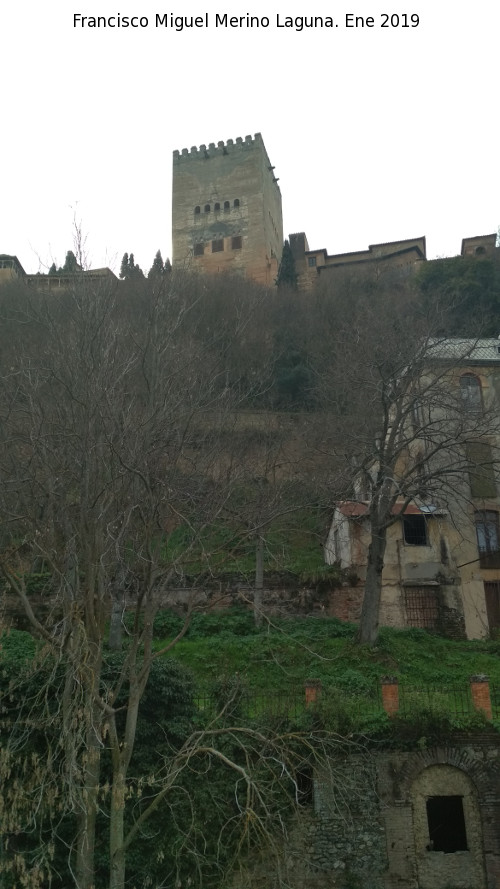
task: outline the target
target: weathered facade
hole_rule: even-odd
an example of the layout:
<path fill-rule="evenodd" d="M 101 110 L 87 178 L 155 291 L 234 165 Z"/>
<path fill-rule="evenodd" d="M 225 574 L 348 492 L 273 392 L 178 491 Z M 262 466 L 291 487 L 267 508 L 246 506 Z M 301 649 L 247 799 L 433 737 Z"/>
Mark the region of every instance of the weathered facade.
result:
<path fill-rule="evenodd" d="M 173 267 L 185 267 L 209 273 L 229 271 L 243 274 L 265 285 L 273 284 L 277 274 L 283 243 L 281 195 L 274 169 L 269 160 L 261 135 L 220 142 L 173 152 L 173 200 L 172 207 Z"/>
<path fill-rule="evenodd" d="M 481 638 L 500 628 L 500 482 L 498 469 L 500 448 L 500 347 L 497 339 L 445 340 L 432 347 L 433 361 L 450 363 L 450 371 L 441 378 L 461 412 L 464 428 L 471 429 L 463 447 L 462 472 L 446 490 L 446 495 L 439 499 L 422 496 L 406 505 L 401 501 L 394 505 L 395 521 L 388 526 L 380 616 L 382 624 L 399 627 L 411 626 L 432 629 L 454 637 Z M 326 562 L 337 563 L 359 577 L 360 583 L 336 597 L 331 612 L 345 619 L 355 620 L 359 618 L 370 538 L 370 501 L 364 494 L 360 499 L 337 503 L 325 550 Z M 413 446 L 426 447 L 424 431 L 421 443 L 413 439 Z M 458 459 L 454 449 L 448 459 L 452 463 Z M 437 456 L 445 465 L 446 449 Z"/>
<path fill-rule="evenodd" d="M 384 749 L 346 752 L 313 778 L 310 798 L 290 829 L 283 857 L 282 879 L 294 889 L 459 889 L 498 889 L 500 885 L 500 751 L 497 732 L 487 730 L 468 736 L 457 733 L 438 746 L 430 746 L 411 750 Z M 257 865 L 245 886 L 273 889 L 275 882 L 263 865 Z"/>

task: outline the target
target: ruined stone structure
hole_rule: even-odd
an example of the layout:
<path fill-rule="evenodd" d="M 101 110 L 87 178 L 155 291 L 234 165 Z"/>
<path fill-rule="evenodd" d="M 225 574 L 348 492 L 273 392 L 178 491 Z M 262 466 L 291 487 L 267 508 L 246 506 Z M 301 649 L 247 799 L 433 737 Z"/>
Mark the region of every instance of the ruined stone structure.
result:
<path fill-rule="evenodd" d="M 277 274 L 283 243 L 281 195 L 274 169 L 269 160 L 261 135 L 211 144 L 173 152 L 173 198 L 172 209 L 173 267 L 185 267 L 209 273 L 227 271 L 241 273 L 265 285 L 272 284 Z"/>
<path fill-rule="evenodd" d="M 456 733 L 440 745 L 410 750 L 381 749 L 347 752 L 332 761 L 330 768 L 313 776 L 309 799 L 289 831 L 289 838 L 283 857 L 283 875 L 292 889 L 461 889 L 498 889 L 500 882 L 500 759 L 497 733 L 487 729 L 469 736 Z M 245 885 L 255 885 L 262 889 L 274 889 L 275 885 L 263 862 L 258 864 Z"/>

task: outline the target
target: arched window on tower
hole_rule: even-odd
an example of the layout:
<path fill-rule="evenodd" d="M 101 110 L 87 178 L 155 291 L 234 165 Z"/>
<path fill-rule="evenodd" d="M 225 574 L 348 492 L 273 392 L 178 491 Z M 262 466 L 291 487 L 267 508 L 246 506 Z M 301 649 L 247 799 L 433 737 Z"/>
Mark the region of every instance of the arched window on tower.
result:
<path fill-rule="evenodd" d="M 240 205 L 240 200 L 235 198 L 233 206 L 236 208 L 238 208 Z"/>
<path fill-rule="evenodd" d="M 462 405 L 465 411 L 469 413 L 480 413 L 482 410 L 482 389 L 480 380 L 475 374 L 468 373 L 461 376 L 460 381 L 460 386 Z"/>
<path fill-rule="evenodd" d="M 204 208 L 205 213 L 209 213 L 210 211 L 210 204 L 206 204 Z"/>
<path fill-rule="evenodd" d="M 200 214 L 201 210 L 200 206 L 196 206 L 194 209 L 194 211 L 195 215 L 196 215 Z"/>
<path fill-rule="evenodd" d="M 230 209 L 230 203 L 229 201 L 225 201 L 224 204 L 224 209 L 225 211 Z"/>
<path fill-rule="evenodd" d="M 220 210 L 220 203 L 216 202 L 214 206 L 214 212 L 219 212 Z"/>

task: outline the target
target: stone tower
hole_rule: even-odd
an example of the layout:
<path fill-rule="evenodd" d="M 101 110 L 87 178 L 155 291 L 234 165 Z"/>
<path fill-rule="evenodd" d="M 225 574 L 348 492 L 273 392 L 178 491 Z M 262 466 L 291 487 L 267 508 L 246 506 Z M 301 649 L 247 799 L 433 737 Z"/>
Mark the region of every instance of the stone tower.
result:
<path fill-rule="evenodd" d="M 273 284 L 282 254 L 283 236 L 281 194 L 260 133 L 254 136 L 210 144 L 173 152 L 173 195 L 172 204 L 173 266 L 193 268 L 210 274 L 225 271 L 239 272 L 263 284 Z"/>

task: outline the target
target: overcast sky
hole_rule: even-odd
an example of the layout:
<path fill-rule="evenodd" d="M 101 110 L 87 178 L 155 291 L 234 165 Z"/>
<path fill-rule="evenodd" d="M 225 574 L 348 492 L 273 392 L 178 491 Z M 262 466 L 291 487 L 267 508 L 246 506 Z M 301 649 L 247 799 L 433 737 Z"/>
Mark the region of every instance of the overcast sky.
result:
<path fill-rule="evenodd" d="M 208 0 L 163 7 L 139 0 L 48 0 L 3 2 L 0 13 L 0 72 L 2 76 L 0 252 L 16 254 L 28 273 L 62 261 L 73 244 L 73 218 L 77 219 L 86 237 L 87 262 L 95 268 L 106 264 L 118 271 L 123 252 L 134 252 L 136 261 L 147 271 L 159 247 L 164 257 L 171 255 L 171 167 L 173 150 L 261 132 L 282 191 L 285 234 L 305 230 L 311 248 L 324 247 L 331 253 L 366 249 L 368 244 L 426 235 L 428 257 L 459 254 L 462 237 L 495 232 L 500 224 L 498 122 L 500 4 L 495 0 L 479 0 L 469 5 L 433 0 L 386 0 L 284 1 L 252 0 L 252 6 Z M 147 28 L 73 27 L 74 13 L 84 16 L 143 16 L 149 20 Z M 268 28 L 216 28 L 216 13 L 243 16 L 247 13 L 270 20 Z M 209 16 L 209 27 L 180 30 L 155 26 L 156 16 Z M 287 16 L 332 16 L 337 28 L 277 28 L 277 14 L 282 24 Z M 345 28 L 346 14 L 374 17 L 373 28 Z M 404 15 L 420 17 L 418 26 L 404 28 Z M 381 27 L 386 13 L 399 27 Z"/>

